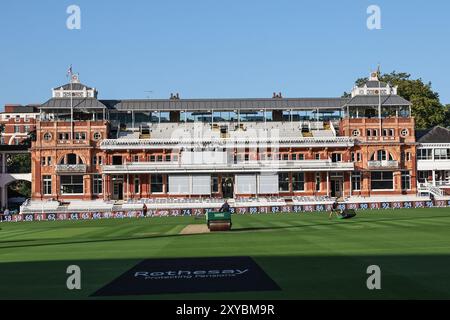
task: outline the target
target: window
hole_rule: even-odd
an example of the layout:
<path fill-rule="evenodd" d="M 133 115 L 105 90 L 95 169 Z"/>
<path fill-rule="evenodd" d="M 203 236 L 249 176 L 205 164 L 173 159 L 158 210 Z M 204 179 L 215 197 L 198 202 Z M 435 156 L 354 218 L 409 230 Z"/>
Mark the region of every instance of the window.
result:
<path fill-rule="evenodd" d="M 96 140 L 96 141 L 101 139 L 102 137 L 101 133 L 99 132 L 95 132 L 93 136 L 94 140 Z"/>
<path fill-rule="evenodd" d="M 98 156 L 98 164 L 101 165 L 103 164 L 103 157 L 102 156 Z"/>
<path fill-rule="evenodd" d="M 361 172 L 353 172 L 352 175 L 351 180 L 352 186 L 352 190 L 355 191 L 360 191 L 361 189 Z"/>
<path fill-rule="evenodd" d="M 371 172 L 371 189 L 376 190 L 391 190 L 394 188 L 393 179 L 393 172 L 386 172 L 380 171 L 378 172 Z"/>
<path fill-rule="evenodd" d="M 402 129 L 400 133 L 402 137 L 405 137 L 409 135 L 409 133 L 408 129 Z"/>
<path fill-rule="evenodd" d="M 315 160 L 320 160 L 320 155 L 321 154 L 317 153 L 315 155 Z"/>
<path fill-rule="evenodd" d="M 401 155 L 401 159 L 403 162 L 407 162 L 411 161 L 411 153 L 409 152 L 402 152 Z"/>
<path fill-rule="evenodd" d="M 368 137 L 372 136 L 372 130 L 371 129 L 367 129 L 366 134 Z"/>
<path fill-rule="evenodd" d="M 76 176 L 61 176 L 61 194 L 83 194 L 84 190 L 83 180 L 83 176 L 79 175 L 74 175 Z"/>
<path fill-rule="evenodd" d="M 140 192 L 140 180 L 137 176 L 134 180 L 134 192 L 135 194 L 139 194 Z"/>
<path fill-rule="evenodd" d="M 135 162 L 139 162 L 139 156 L 138 155 L 134 155 L 133 157 L 133 161 Z"/>
<path fill-rule="evenodd" d="M 249 160 L 249 154 L 246 153 L 244 156 L 244 161 L 248 162 Z"/>
<path fill-rule="evenodd" d="M 122 156 L 113 156 L 112 159 L 112 164 L 115 165 L 122 165 Z"/>
<path fill-rule="evenodd" d="M 289 174 L 287 173 L 279 173 L 279 191 L 282 192 L 288 192 L 289 190 Z"/>
<path fill-rule="evenodd" d="M 171 155 L 169 154 L 165 156 L 165 161 L 167 162 L 171 162 Z"/>
<path fill-rule="evenodd" d="M 450 149 L 435 149 L 434 152 L 434 159 L 437 160 L 446 160 L 450 159 Z"/>
<path fill-rule="evenodd" d="M 288 161 L 289 159 L 289 154 L 283 154 L 282 157 L 283 161 Z"/>
<path fill-rule="evenodd" d="M 402 171 L 401 179 L 402 189 L 403 190 L 410 190 L 411 188 L 411 176 L 409 171 Z"/>
<path fill-rule="evenodd" d="M 151 175 L 151 192 L 154 193 L 162 193 L 163 191 L 163 176 L 160 174 L 154 174 L 156 175 Z"/>
<path fill-rule="evenodd" d="M 76 132 L 75 135 L 75 139 L 78 140 L 85 140 L 86 138 L 86 133 L 84 132 Z"/>
<path fill-rule="evenodd" d="M 41 166 L 45 166 L 46 164 L 46 158 L 45 157 L 41 157 Z"/>
<path fill-rule="evenodd" d="M 316 191 L 320 191 L 321 189 L 321 175 L 320 173 L 316 173 L 315 176 L 315 189 Z"/>
<path fill-rule="evenodd" d="M 219 191 L 219 180 L 218 176 L 212 176 L 211 181 L 211 187 L 212 193 L 218 193 Z"/>
<path fill-rule="evenodd" d="M 157 162 L 163 162 L 163 156 L 162 155 L 158 155 L 157 158 Z"/>
<path fill-rule="evenodd" d="M 417 155 L 417 159 L 420 160 L 431 160 L 432 158 L 432 149 L 418 149 Z"/>
<path fill-rule="evenodd" d="M 293 173 L 292 178 L 293 191 L 304 191 L 304 174 L 303 172 L 299 172 L 297 173 Z"/>
<path fill-rule="evenodd" d="M 52 179 L 50 175 L 47 175 L 43 176 L 43 194 L 46 195 L 51 195 L 52 193 Z"/>
<path fill-rule="evenodd" d="M 418 171 L 418 182 L 420 183 L 424 183 L 428 181 L 432 180 L 432 171 Z"/>
<path fill-rule="evenodd" d="M 52 157 L 47 157 L 47 165 L 50 166 L 52 165 Z"/>
<path fill-rule="evenodd" d="M 97 194 L 95 195 L 102 194 L 103 192 L 103 185 L 102 176 L 100 175 L 94 175 L 93 178 L 93 194 Z"/>
<path fill-rule="evenodd" d="M 14 133 L 20 133 L 20 126 L 14 126 Z"/>
<path fill-rule="evenodd" d="M 73 154 L 68 154 L 66 157 L 66 163 L 64 164 L 73 165 L 77 164 L 77 157 L 78 159 L 77 155 Z"/>
<path fill-rule="evenodd" d="M 30 126 L 25 126 L 24 129 L 25 129 L 25 133 L 29 133 L 30 131 Z"/>
<path fill-rule="evenodd" d="M 58 138 L 59 136 L 59 140 L 69 140 L 69 133 L 59 133 Z"/>
<path fill-rule="evenodd" d="M 297 160 L 297 153 L 296 155 L 295 153 L 291 155 L 291 158 L 293 161 Z"/>
<path fill-rule="evenodd" d="M 362 156 L 360 152 L 352 152 L 351 157 L 351 161 L 354 162 L 360 162 L 362 160 Z"/>
<path fill-rule="evenodd" d="M 384 150 L 379 150 L 371 156 L 371 161 L 377 160 L 378 161 L 384 161 L 388 160 L 392 161 L 393 159 L 392 155 Z M 376 155 L 376 159 L 375 157 Z"/>
<path fill-rule="evenodd" d="M 96 166 L 97 164 L 97 156 L 93 156 L 93 165 Z"/>
<path fill-rule="evenodd" d="M 332 162 L 341 162 L 342 160 L 342 154 L 338 153 L 332 153 Z"/>
<path fill-rule="evenodd" d="M 156 156 L 155 155 L 151 155 L 150 158 L 150 162 L 156 162 Z"/>

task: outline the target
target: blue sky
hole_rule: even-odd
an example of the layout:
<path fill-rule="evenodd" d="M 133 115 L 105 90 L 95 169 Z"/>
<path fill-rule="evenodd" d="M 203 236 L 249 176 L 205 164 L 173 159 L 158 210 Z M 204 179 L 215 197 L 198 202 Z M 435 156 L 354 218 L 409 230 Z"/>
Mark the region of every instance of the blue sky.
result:
<path fill-rule="evenodd" d="M 66 73 L 69 63 L 78 72 L 83 83 L 98 88 L 101 99 L 128 98 L 168 98 L 171 92 L 179 92 L 182 98 L 231 97 L 271 97 L 273 91 L 282 92 L 285 97 L 333 97 L 350 90 L 356 78 L 367 75 L 380 62 L 383 71 L 405 71 L 432 82 L 434 89 L 440 92 L 442 103 L 450 103 L 450 40 L 450 1 L 379 0 L 301 1 L 228 0 L 224 1 L 166 1 L 48 0 L 32 1 L 16 0 L 1 2 L 0 10 L 0 106 L 9 103 L 43 103 L 50 97 L 50 89 L 66 82 Z M 381 7 L 382 30 L 370 30 L 366 28 L 367 8 L 371 3 Z M 81 7 L 81 30 L 66 29 L 67 6 L 75 4 Z"/>

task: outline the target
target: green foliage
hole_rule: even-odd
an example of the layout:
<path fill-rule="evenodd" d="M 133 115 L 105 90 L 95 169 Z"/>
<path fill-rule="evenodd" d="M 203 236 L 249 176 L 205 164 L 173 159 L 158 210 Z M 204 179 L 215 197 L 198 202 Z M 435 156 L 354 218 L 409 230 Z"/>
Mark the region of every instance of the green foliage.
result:
<path fill-rule="evenodd" d="M 30 173 L 31 171 L 31 156 L 30 152 L 25 154 L 17 154 L 11 155 L 6 159 L 7 171 L 9 173 Z"/>
<path fill-rule="evenodd" d="M 8 196 L 9 198 L 14 197 L 19 197 L 30 198 L 31 196 L 31 183 L 27 181 L 25 181 L 19 180 L 12 183 L 8 186 Z"/>

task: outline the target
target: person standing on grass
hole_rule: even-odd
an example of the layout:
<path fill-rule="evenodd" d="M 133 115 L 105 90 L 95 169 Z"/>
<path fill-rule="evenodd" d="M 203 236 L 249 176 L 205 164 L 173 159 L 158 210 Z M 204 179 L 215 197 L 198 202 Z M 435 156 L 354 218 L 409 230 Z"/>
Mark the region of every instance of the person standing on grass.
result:
<path fill-rule="evenodd" d="M 230 212 L 230 205 L 229 205 L 227 200 L 225 200 L 225 201 L 221 208 L 220 207 L 220 212 Z"/>

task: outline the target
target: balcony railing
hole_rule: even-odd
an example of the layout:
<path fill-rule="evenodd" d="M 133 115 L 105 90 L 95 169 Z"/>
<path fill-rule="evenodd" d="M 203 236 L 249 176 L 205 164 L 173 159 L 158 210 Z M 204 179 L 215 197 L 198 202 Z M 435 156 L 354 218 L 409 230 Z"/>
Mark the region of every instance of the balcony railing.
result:
<path fill-rule="evenodd" d="M 383 160 L 381 161 L 368 161 L 368 165 L 369 169 L 396 169 L 400 166 L 399 165 L 398 161 L 388 160 Z"/>
<path fill-rule="evenodd" d="M 217 164 L 211 163 L 189 164 L 182 164 L 177 162 L 165 163 L 146 162 L 132 163 L 121 165 L 106 165 L 102 166 L 103 173 L 154 173 L 189 172 L 202 172 L 206 173 L 215 172 L 266 172 L 289 171 L 307 171 L 311 172 L 320 171 L 347 171 L 354 170 L 354 162 L 333 162 L 329 160 L 305 160 L 303 161 L 252 161 L 233 163 L 225 163 Z"/>
<path fill-rule="evenodd" d="M 84 164 L 77 164 L 73 165 L 57 165 L 56 168 L 56 173 L 86 173 L 87 171 L 87 166 Z"/>
<path fill-rule="evenodd" d="M 349 137 L 321 137 L 319 138 L 305 137 L 296 138 L 292 137 L 266 138 L 224 138 L 226 139 L 212 137 L 206 138 L 187 138 L 173 139 L 170 138 L 166 139 L 106 139 L 102 141 L 100 146 L 102 150 L 124 149 L 160 148 L 162 146 L 172 147 L 176 146 L 181 147 L 185 145 L 189 146 L 193 145 L 224 146 L 222 147 L 241 145 L 249 146 L 254 145 L 262 146 L 267 145 L 272 147 L 275 145 L 296 145 L 304 147 L 325 146 L 335 146 L 350 147 L 354 145 L 354 139 Z"/>

